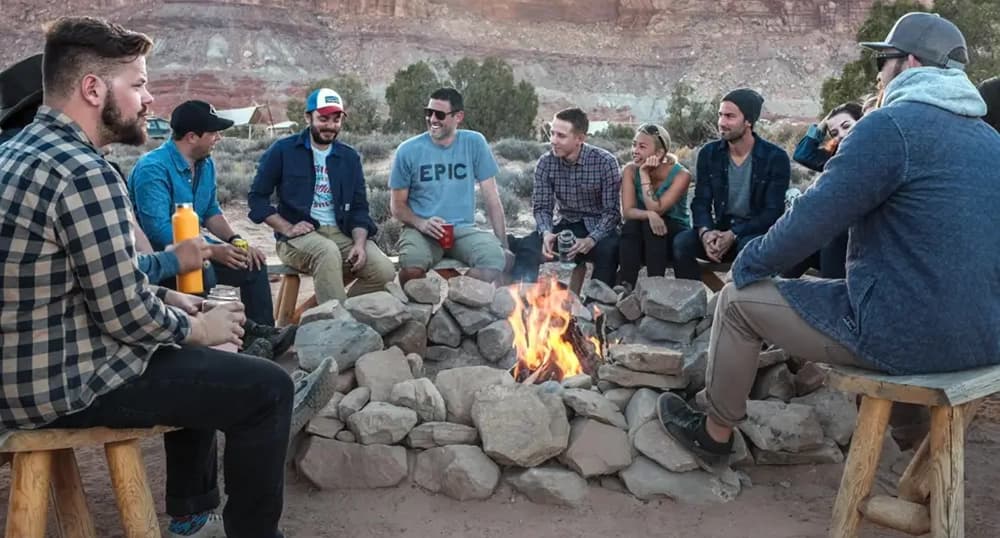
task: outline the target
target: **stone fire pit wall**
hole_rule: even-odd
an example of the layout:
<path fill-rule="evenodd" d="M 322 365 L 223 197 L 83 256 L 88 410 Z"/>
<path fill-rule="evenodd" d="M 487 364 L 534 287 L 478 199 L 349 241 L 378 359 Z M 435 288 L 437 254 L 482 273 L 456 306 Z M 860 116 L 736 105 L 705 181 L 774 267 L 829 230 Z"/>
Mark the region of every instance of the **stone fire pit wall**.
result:
<path fill-rule="evenodd" d="M 574 296 L 573 313 L 584 331 L 593 330 L 593 308 L 604 316 L 609 346 L 596 380 L 586 375 L 535 385 L 516 384 L 508 371 L 516 362 L 511 324 L 506 320 L 515 307 L 510 291 L 462 275 L 446 281 L 436 275 L 408 282 L 403 290 L 394 282 L 384 291 L 325 304 L 305 313 L 295 341 L 300 367 L 312 371 L 325 357 L 334 357 L 336 394 L 307 427 L 296 457 L 296 468 L 320 489 L 393 487 L 407 480 L 429 491 L 460 500 L 489 498 L 502 480 L 534 502 L 575 506 L 585 502 L 590 487 L 605 487 L 646 499 L 664 496 L 693 504 L 732 500 L 749 480 L 739 469 L 746 466 L 842 462 L 857 414 L 851 398 L 823 387 L 823 375 L 815 365 L 790 358 L 780 349 L 763 350 L 746 422 L 739 429 L 729 467 L 709 473 L 664 433 L 656 420 L 655 401 L 663 391 L 673 391 L 695 400 L 704 383 L 708 344 L 715 302 L 701 283 L 657 277 L 641 279 L 631 294 L 591 279 L 584 287 L 582 301 Z"/>

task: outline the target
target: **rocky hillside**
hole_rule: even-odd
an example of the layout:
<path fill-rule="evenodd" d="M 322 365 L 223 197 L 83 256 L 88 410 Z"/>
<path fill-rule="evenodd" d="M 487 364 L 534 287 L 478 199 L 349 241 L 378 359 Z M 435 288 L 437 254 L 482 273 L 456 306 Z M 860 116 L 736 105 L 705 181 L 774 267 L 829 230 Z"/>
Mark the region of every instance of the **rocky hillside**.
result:
<path fill-rule="evenodd" d="M 204 0 L 196 3 L 167 0 L 71 0 L 74 14 L 99 14 L 152 35 L 157 43 L 149 64 L 157 111 L 164 114 L 186 97 L 209 98 L 221 107 L 269 104 L 275 120 L 283 119 L 286 96 L 300 94 L 309 81 L 342 72 L 355 73 L 371 83 L 373 91 L 380 96 L 396 71 L 417 60 L 428 60 L 438 68 L 463 56 L 501 56 L 513 65 L 517 75 L 536 85 L 545 115 L 572 102 L 591 110 L 596 119 L 660 119 L 670 87 L 680 79 L 693 85 L 706 97 L 738 85 L 757 86 L 767 97 L 766 110 L 770 115 L 808 117 L 817 113 L 820 84 L 855 54 L 853 34 L 873 0 L 480 0 Z M 0 14 L 0 61 L 6 64 L 41 48 L 43 24 L 66 12 L 62 5 L 34 0 L 2 0 Z"/>

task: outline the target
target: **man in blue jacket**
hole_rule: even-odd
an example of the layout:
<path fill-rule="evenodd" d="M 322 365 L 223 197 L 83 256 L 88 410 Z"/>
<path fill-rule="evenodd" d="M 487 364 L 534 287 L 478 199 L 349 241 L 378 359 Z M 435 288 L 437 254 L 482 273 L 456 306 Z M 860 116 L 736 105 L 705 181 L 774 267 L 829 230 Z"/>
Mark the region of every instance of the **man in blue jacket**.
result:
<path fill-rule="evenodd" d="M 948 372 L 1000 363 L 1000 234 L 990 233 L 1000 227 L 1000 195 L 995 174 L 1000 167 L 1000 134 L 981 119 L 987 106 L 963 71 L 968 58 L 965 39 L 954 23 L 933 14 L 912 12 L 899 19 L 884 42 L 861 44 L 873 51 L 885 90 L 883 105 L 856 124 L 816 182 L 769 231 L 746 246 L 732 267 L 734 282 L 722 289 L 713 330 L 706 384 L 707 414 L 689 408 L 681 398 L 662 396 L 658 408 L 663 426 L 674 438 L 706 459 L 720 460 L 731 451 L 733 427 L 746 417 L 746 400 L 754 381 L 762 340 L 779 346 L 794 356 L 814 361 L 852 365 L 902 375 Z M 845 230 L 850 230 L 846 279 L 777 279 L 773 278 Z"/>
<path fill-rule="evenodd" d="M 161 251 L 174 242 L 171 219 L 176 204 L 192 203 L 201 225 L 225 243 L 210 241 L 211 264 L 204 269 L 206 293 L 216 282 L 239 287 L 248 320 L 244 342 L 248 350 L 258 338 L 270 342 L 274 356 L 278 356 L 290 346 L 294 337 L 294 328 L 274 329 L 273 306 L 265 256 L 258 248 L 242 249 L 231 244 L 241 238 L 232 228 L 222 211 L 217 198 L 215 165 L 210 152 L 221 137 L 220 132 L 233 125 L 233 121 L 220 117 L 208 102 L 192 100 L 179 105 L 171 114 L 172 139 L 140 158 L 132 170 L 128 183 L 128 189 L 139 225 L 149 239 L 154 250 Z M 173 282 L 168 279 L 162 285 L 173 286 Z"/>
<path fill-rule="evenodd" d="M 790 162 L 786 151 L 754 134 L 753 128 L 760 116 L 764 100 L 760 94 L 751 89 L 741 88 L 729 92 L 720 103 L 718 115 L 719 140 L 705 144 L 699 152 L 697 160 L 695 194 L 691 204 L 693 229 L 678 234 L 674 242 L 674 273 L 677 278 L 700 280 L 699 258 L 718 263 L 732 261 L 751 239 L 765 234 L 785 209 L 784 197 L 790 181 Z"/>
<path fill-rule="evenodd" d="M 266 222 L 275 232 L 277 254 L 286 265 L 313 276 L 317 299 L 320 304 L 335 299 L 343 301 L 349 296 L 355 296 L 382 290 L 394 277 L 394 266 L 372 239 L 377 229 L 369 213 L 364 176 L 360 156 L 353 148 L 336 139 L 346 117 L 345 105 L 341 97 L 332 89 L 320 88 L 311 93 L 306 100 L 305 117 L 308 127 L 300 133 L 277 140 L 262 156 L 249 195 L 249 218 L 256 223 Z M 277 189 L 278 207 L 271 206 L 271 197 Z M 356 279 L 348 294 L 345 285 Z"/>

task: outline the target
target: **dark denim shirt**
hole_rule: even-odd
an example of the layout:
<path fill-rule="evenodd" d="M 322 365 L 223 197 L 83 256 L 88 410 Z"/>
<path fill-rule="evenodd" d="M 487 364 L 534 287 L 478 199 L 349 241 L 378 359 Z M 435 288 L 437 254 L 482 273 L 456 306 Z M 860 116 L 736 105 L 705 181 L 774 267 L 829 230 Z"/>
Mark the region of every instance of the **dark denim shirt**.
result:
<path fill-rule="evenodd" d="M 305 129 L 300 133 L 277 140 L 262 156 L 248 197 L 249 217 L 254 223 L 261 223 L 269 216 L 276 213 L 292 224 L 307 221 L 318 227 L 319 223 L 309 215 L 314 196 L 316 183 L 309 130 Z M 352 147 L 336 140 L 327 157 L 327 173 L 330 183 L 337 225 L 341 232 L 350 237 L 354 228 L 367 229 L 369 238 L 373 238 L 378 229 L 370 216 L 364 176 L 360 156 Z M 271 202 L 271 196 L 277 190 L 277 208 Z M 283 240 L 284 236 L 275 232 L 276 239 Z"/>
<path fill-rule="evenodd" d="M 750 211 L 752 216 L 745 220 L 735 221 L 728 211 L 728 166 L 730 160 L 727 141 L 719 140 L 705 144 L 699 152 L 697 161 L 695 191 L 691 206 L 694 229 L 705 227 L 710 229 L 731 230 L 740 238 L 764 234 L 781 215 L 785 208 L 784 197 L 790 181 L 790 163 L 787 153 L 781 148 L 754 134 L 755 143 L 751 152 L 752 166 Z"/>

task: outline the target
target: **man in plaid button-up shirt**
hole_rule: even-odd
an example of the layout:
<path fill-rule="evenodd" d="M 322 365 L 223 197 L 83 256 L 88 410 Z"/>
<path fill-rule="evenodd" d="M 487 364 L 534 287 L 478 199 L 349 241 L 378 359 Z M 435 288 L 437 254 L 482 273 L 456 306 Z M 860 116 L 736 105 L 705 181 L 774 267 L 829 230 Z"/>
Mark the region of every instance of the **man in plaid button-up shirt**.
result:
<path fill-rule="evenodd" d="M 611 286 L 615 284 L 618 265 L 619 225 L 621 221 L 620 200 L 621 173 L 617 158 L 610 153 L 585 142 L 589 125 L 587 115 L 576 107 L 557 112 L 551 126 L 551 151 L 542 156 L 536 166 L 532 204 L 537 231 L 533 240 L 544 258 L 552 259 L 556 256 L 555 237 L 561 230 L 571 230 L 578 239 L 569 254 L 576 260 L 593 262 L 593 277 Z M 532 264 L 525 279 L 532 280 L 537 276 L 537 264 Z"/>
<path fill-rule="evenodd" d="M 98 19 L 68 18 L 57 21 L 47 32 L 44 58 L 44 103 L 32 123 L 0 147 L 0 266 L 4 292 L 0 305 L 0 433 L 19 428 L 149 427 L 159 424 L 187 428 L 164 435 L 167 458 L 167 512 L 174 517 L 168 535 L 222 535 L 223 520 L 211 513 L 219 504 L 215 429 L 227 434 L 226 466 L 230 495 L 223 524 L 229 536 L 275 538 L 282 507 L 283 472 L 293 396 L 292 382 L 282 368 L 267 361 L 216 350 L 205 346 L 240 343 L 245 319 L 240 303 L 228 303 L 201 315 L 202 299 L 151 286 L 137 265 L 130 207 L 123 179 L 104 159 L 100 148 L 110 143 L 142 144 L 145 140 L 145 115 L 152 98 L 146 89 L 145 55 L 153 45 L 148 37 Z"/>

